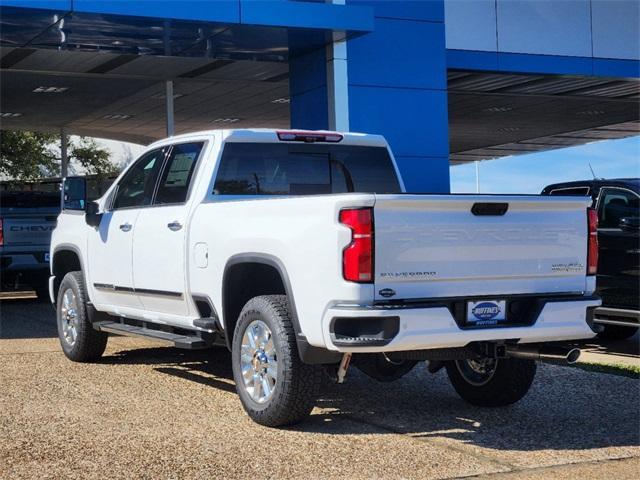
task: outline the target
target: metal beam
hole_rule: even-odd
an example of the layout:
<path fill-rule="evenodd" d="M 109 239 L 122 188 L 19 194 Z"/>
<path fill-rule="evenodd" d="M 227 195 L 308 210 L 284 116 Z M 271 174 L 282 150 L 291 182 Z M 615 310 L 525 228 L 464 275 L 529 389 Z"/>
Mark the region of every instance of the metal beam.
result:
<path fill-rule="evenodd" d="M 60 176 L 63 178 L 67 177 L 68 173 L 68 139 L 65 128 L 63 126 L 60 131 L 61 143 L 60 142 L 61 154 L 61 163 Z"/>
<path fill-rule="evenodd" d="M 328 122 L 330 130 L 343 131 L 349 131 L 348 75 L 347 58 L 347 43 L 344 38 L 333 32 L 333 42 L 326 47 L 327 65 Z M 331 0 L 335 4 L 344 5 L 345 0 Z"/>
<path fill-rule="evenodd" d="M 166 134 L 168 138 L 174 135 L 174 104 L 173 81 L 168 79 L 165 83 L 166 105 Z"/>

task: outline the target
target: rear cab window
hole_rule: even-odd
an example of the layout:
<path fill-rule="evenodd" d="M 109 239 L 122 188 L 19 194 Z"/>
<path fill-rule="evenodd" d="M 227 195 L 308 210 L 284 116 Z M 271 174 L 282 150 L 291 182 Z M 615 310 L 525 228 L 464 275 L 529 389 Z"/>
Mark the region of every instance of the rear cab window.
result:
<path fill-rule="evenodd" d="M 19 191 L 4 191 L 0 193 L 0 211 L 4 215 L 33 213 L 38 212 L 50 215 L 57 215 L 60 211 L 60 192 L 41 192 Z"/>
<path fill-rule="evenodd" d="M 222 154 L 213 193 L 220 195 L 312 195 L 353 192 L 368 193 L 400 193 L 401 189 L 393 163 L 386 148 L 342 145 L 255 143 L 226 143 Z"/>
<path fill-rule="evenodd" d="M 556 195 L 579 196 L 588 196 L 590 191 L 589 187 L 585 186 L 583 187 L 559 188 L 551 190 L 548 195 Z"/>
<path fill-rule="evenodd" d="M 50 209 L 59 209 L 61 202 L 59 193 L 41 192 L 0 192 L 0 207 L 4 209 L 35 209 L 39 208 Z"/>

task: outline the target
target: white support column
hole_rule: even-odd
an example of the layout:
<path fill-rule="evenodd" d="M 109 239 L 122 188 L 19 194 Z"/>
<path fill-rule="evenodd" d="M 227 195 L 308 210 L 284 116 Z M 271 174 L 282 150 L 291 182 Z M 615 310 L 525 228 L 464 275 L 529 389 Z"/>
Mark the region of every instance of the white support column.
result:
<path fill-rule="evenodd" d="M 165 83 L 166 105 L 166 134 L 168 138 L 174 135 L 174 104 L 173 81 L 168 79 Z"/>
<path fill-rule="evenodd" d="M 165 80 L 166 114 L 166 136 L 170 137 L 174 135 L 174 99 L 173 80 Z M 164 52 L 165 56 L 171 56 L 171 21 L 165 20 L 163 24 L 164 25 L 163 32 L 163 36 Z"/>
<path fill-rule="evenodd" d="M 327 85 L 329 129 L 339 131 L 349 131 L 348 79 L 347 58 L 347 44 L 346 40 L 337 40 L 337 36 L 335 33 L 333 43 L 327 46 Z M 344 5 L 345 0 L 328 0 L 331 3 Z"/>
<path fill-rule="evenodd" d="M 60 142 L 61 154 L 61 163 L 60 174 L 61 178 L 66 178 L 68 175 L 68 138 L 65 131 L 64 127 L 60 129 L 61 144 Z"/>

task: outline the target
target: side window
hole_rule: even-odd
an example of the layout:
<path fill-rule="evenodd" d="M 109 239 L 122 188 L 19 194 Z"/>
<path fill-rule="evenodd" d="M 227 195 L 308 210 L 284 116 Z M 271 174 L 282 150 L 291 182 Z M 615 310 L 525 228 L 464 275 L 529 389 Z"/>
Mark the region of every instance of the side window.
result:
<path fill-rule="evenodd" d="M 117 209 L 131 207 L 139 207 L 151 204 L 153 194 L 160 169 L 166 152 L 166 147 L 149 152 L 141 157 L 127 172 L 119 182 L 113 204 L 113 209 Z"/>
<path fill-rule="evenodd" d="M 189 187 L 198 158 L 204 146 L 202 142 L 173 145 L 172 149 L 162 175 L 159 188 L 156 197 L 155 204 L 169 204 L 182 203 L 186 201 Z"/>
<path fill-rule="evenodd" d="M 604 228 L 619 228 L 620 220 L 626 217 L 632 217 L 636 218 L 639 216 L 640 202 L 640 198 L 635 194 L 628 191 L 616 189 L 603 189 L 598 209 L 599 227 Z"/>

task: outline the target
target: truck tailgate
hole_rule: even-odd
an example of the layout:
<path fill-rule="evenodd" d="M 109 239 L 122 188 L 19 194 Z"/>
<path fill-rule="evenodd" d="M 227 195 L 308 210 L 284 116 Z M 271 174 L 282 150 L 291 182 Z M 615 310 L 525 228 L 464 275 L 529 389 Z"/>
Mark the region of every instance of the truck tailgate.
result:
<path fill-rule="evenodd" d="M 375 240 L 375 300 L 394 300 L 484 296 L 498 298 L 502 295 L 541 293 L 582 293 L 586 287 L 587 244 L 587 209 L 590 199 L 578 197 L 504 196 L 476 195 L 377 195 L 374 210 Z M 506 213 L 499 214 L 506 204 Z M 476 214 L 471 211 L 477 203 Z"/>
<path fill-rule="evenodd" d="M 57 212 L 55 211 L 40 213 L 25 213 L 9 215 L 3 217 L 4 246 L 24 246 L 49 245 L 52 232 L 56 225 Z"/>

